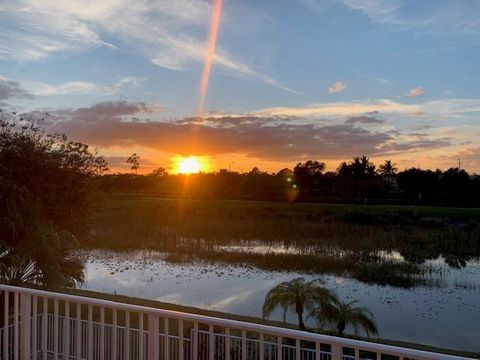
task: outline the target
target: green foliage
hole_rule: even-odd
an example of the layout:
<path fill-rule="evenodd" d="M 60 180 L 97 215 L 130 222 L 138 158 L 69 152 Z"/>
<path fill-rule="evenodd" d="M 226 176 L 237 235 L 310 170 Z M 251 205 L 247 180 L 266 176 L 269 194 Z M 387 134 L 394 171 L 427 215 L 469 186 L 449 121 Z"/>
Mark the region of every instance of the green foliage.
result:
<path fill-rule="evenodd" d="M 106 162 L 90 150 L 88 145 L 71 141 L 61 134 L 48 134 L 40 127 L 40 122 L 20 117 L 13 113 L 7 113 L 0 109 L 0 279 L 8 283 L 18 284 L 28 283 L 47 286 L 72 286 L 83 279 L 83 268 L 80 260 L 69 256 L 69 249 L 77 245 L 77 237 L 86 236 L 94 202 L 94 179 L 106 169 Z"/>

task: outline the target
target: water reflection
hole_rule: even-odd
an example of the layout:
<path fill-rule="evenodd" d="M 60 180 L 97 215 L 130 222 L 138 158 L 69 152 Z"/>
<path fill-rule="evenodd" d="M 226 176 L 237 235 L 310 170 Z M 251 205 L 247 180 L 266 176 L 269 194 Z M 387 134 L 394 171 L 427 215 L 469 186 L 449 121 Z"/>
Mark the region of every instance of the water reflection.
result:
<path fill-rule="evenodd" d="M 170 263 L 165 260 L 165 254 L 151 251 L 114 252 L 110 251 L 94 250 L 80 253 L 85 257 L 87 281 L 85 287 L 92 290 L 146 298 L 244 315 L 260 316 L 264 297 L 269 289 L 282 281 L 288 281 L 300 275 L 310 280 L 318 276 L 311 273 L 272 271 L 260 270 L 252 266 L 196 263 Z M 451 268 L 442 258 L 427 261 L 431 277 L 442 283 L 442 287 L 419 287 L 408 289 L 366 284 L 343 276 L 325 276 L 327 287 L 335 290 L 345 300 L 359 299 L 361 305 L 368 306 L 374 313 L 381 337 L 405 341 L 416 342 L 455 349 L 479 352 L 480 320 L 479 288 L 480 284 L 480 265 L 478 260 L 467 261 L 462 269 Z M 281 320 L 281 313 L 274 313 L 272 318 Z M 287 321 L 295 323 L 295 317 L 291 316 Z M 400 259 L 398 254 L 385 254 Z"/>

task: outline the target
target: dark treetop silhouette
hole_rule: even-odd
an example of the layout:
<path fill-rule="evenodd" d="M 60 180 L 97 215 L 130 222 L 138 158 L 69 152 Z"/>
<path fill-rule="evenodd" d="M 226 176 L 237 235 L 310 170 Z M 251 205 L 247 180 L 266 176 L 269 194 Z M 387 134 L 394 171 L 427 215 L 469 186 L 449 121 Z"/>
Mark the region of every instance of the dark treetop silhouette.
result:
<path fill-rule="evenodd" d="M 104 160 L 91 152 L 88 145 L 70 141 L 64 135 L 56 134 L 50 135 L 45 133 L 38 122 L 18 116 L 14 113 L 8 113 L 0 109 L 0 277 L 1 281 L 13 284 L 26 283 L 49 286 L 74 286 L 75 282 L 83 280 L 83 266 L 79 259 L 73 257 L 68 250 L 76 244 L 78 238 L 86 234 L 93 207 L 95 192 L 95 178 L 107 168 Z"/>

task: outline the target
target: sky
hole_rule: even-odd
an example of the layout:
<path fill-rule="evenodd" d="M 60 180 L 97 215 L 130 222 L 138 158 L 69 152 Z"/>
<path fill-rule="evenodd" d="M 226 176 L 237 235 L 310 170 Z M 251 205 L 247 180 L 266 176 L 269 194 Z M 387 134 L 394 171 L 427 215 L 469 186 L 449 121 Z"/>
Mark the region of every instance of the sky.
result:
<path fill-rule="evenodd" d="M 401 170 L 412 167 L 448 169 L 459 165 L 470 172 L 480 173 L 480 0 L 224 0 L 202 121 L 198 121 L 199 89 L 213 11 L 213 0 L 0 0 L 0 105 L 33 116 L 49 112 L 44 124 L 49 130 L 65 132 L 70 138 L 90 144 L 109 160 L 111 171 L 127 171 L 126 158 L 134 152 L 141 156 L 141 172 L 148 172 L 157 167 L 171 168 L 175 158 L 191 155 L 203 156 L 211 171 L 227 167 L 237 171 L 249 171 L 253 166 L 271 172 L 311 159 L 326 162 L 327 170 L 334 171 L 340 162 L 365 154 L 378 165 L 386 159 L 392 159 Z"/>

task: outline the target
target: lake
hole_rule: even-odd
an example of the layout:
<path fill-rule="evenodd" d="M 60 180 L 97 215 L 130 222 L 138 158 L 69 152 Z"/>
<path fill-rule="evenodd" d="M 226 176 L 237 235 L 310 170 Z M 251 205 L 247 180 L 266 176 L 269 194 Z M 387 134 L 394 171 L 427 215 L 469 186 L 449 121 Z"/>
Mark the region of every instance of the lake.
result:
<path fill-rule="evenodd" d="M 224 312 L 261 317 L 261 310 L 264 298 L 268 290 L 280 282 L 302 276 L 309 280 L 320 277 L 311 273 L 273 271 L 261 270 L 253 266 L 202 262 L 174 263 L 167 261 L 165 253 L 147 250 L 122 251 L 98 250 L 79 250 L 80 255 L 85 259 L 86 275 L 85 289 L 151 299 Z M 346 277 L 329 275 L 320 276 L 324 279 L 326 287 L 333 290 L 344 300 L 359 300 L 359 305 L 368 307 L 374 314 L 381 338 L 429 345 L 480 353 L 480 262 L 476 259 L 467 261 L 463 268 L 453 268 L 446 265 L 442 258 L 425 262 L 424 266 L 428 268 L 429 277 L 435 285 L 406 288 L 368 284 Z M 252 246 L 242 251 L 254 252 L 272 251 Z M 397 258 L 402 256 L 391 251 L 382 255 L 391 258 Z M 271 319 L 282 320 L 281 312 L 275 312 Z M 296 324 L 296 318 L 292 313 L 286 321 Z M 295 251 L 295 249 L 283 249 L 276 247 L 274 252 Z M 307 320 L 307 325 L 315 325 L 311 320 Z"/>

